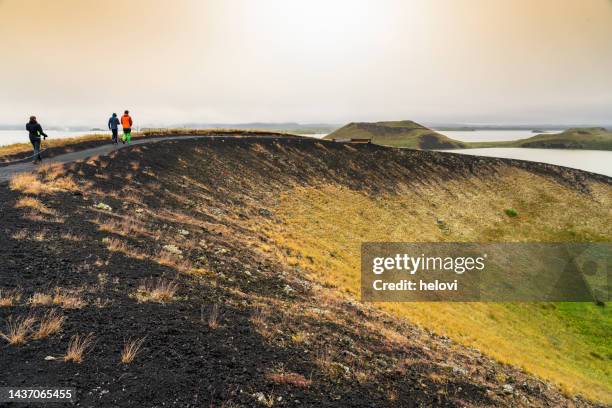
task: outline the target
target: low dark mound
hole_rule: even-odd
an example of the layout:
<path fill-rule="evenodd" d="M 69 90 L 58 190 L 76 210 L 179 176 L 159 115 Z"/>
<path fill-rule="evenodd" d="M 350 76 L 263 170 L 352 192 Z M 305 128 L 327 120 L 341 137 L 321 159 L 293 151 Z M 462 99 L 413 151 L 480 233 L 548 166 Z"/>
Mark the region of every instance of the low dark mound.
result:
<path fill-rule="evenodd" d="M 323 185 L 332 182 L 373 193 L 395 190 L 399 177 L 428 185 L 439 179 L 461 179 L 476 175 L 487 177 L 512 166 L 529 167 L 567 183 L 587 188 L 588 174 L 546 166 L 467 156 L 387 149 L 375 146 L 352 146 L 308 140 L 205 139 L 186 141 L 169 141 L 123 149 L 112 155 L 62 167 L 42 168 L 30 182 L 0 187 L 0 209 L 2 213 L 0 280 L 3 295 L 15 290 L 22 295 L 10 306 L 0 308 L 2 331 L 9 317 L 40 316 L 56 307 L 67 318 L 61 333 L 13 347 L 2 340 L 0 386 L 54 386 L 77 387 L 80 405 L 106 407 L 131 406 L 310 406 L 370 407 L 375 406 L 540 406 L 591 405 L 580 399 L 568 400 L 557 389 L 514 368 L 495 363 L 478 352 L 426 332 L 305 278 L 302 271 L 256 249 L 267 242 L 261 226 L 278 221 L 271 210 L 279 195 L 295 186 Z M 175 295 L 163 303 L 142 301 L 146 294 L 140 287 L 145 280 L 162 278 L 179 286 Z M 61 361 L 71 336 L 93 332 L 96 340 L 81 364 Z M 35 294 L 65 294 L 80 299 L 84 304 L 72 309 L 53 298 L 49 305 L 31 306 Z M 141 352 L 130 365 L 119 363 L 122 346 L 129 339 L 145 338 Z"/>

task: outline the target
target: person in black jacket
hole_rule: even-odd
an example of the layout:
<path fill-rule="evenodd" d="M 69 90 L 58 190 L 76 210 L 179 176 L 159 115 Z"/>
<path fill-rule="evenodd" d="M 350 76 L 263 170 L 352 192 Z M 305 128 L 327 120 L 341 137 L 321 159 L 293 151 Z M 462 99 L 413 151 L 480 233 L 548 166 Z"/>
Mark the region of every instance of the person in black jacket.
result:
<path fill-rule="evenodd" d="M 29 121 L 26 125 L 26 129 L 29 133 L 29 139 L 32 144 L 34 153 L 32 157 L 34 158 L 33 164 L 41 163 L 42 159 L 40 154 L 41 134 L 45 140 L 48 136 L 43 130 L 41 126 L 37 121 L 35 116 L 31 116 Z"/>

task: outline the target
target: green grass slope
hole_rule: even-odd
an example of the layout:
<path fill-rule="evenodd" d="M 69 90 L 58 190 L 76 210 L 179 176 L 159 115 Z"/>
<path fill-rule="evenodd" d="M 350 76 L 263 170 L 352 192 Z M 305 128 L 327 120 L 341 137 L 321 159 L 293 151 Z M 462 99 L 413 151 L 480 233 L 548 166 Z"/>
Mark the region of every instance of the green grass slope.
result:
<path fill-rule="evenodd" d="M 333 132 L 326 136 L 325 139 L 371 138 L 373 143 L 395 147 L 402 147 L 420 149 L 444 149 L 467 148 L 466 144 L 447 137 L 413 121 L 406 120 L 402 121 L 370 122 L 352 122 Z"/>
<path fill-rule="evenodd" d="M 469 148 L 508 147 L 543 148 L 570 149 L 607 150 L 612 150 L 612 132 L 602 128 L 572 128 L 556 134 L 539 134 L 529 138 L 505 142 L 480 142 L 466 143 Z"/>

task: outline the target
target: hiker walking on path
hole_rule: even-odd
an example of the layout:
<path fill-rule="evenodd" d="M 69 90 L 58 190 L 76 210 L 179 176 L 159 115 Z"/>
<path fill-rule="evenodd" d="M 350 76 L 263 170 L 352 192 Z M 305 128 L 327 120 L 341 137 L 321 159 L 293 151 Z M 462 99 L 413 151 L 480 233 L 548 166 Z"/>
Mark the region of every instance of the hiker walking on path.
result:
<path fill-rule="evenodd" d="M 116 113 L 113 113 L 111 117 L 108 121 L 108 127 L 112 132 L 112 140 L 113 144 L 118 144 L 118 127 L 120 123 L 119 118 L 118 118 Z"/>
<path fill-rule="evenodd" d="M 123 135 L 122 140 L 125 145 L 126 141 L 129 145 L 131 142 L 131 129 L 133 122 L 128 110 L 124 110 L 124 114 L 121 118 L 121 123 L 123 130 Z"/>
<path fill-rule="evenodd" d="M 29 133 L 29 139 L 32 144 L 33 148 L 33 163 L 37 164 L 43 161 L 40 154 L 41 138 L 41 134 L 45 140 L 48 136 L 43 130 L 41 126 L 37 121 L 35 116 L 30 116 L 30 120 L 26 125 L 26 129 Z"/>

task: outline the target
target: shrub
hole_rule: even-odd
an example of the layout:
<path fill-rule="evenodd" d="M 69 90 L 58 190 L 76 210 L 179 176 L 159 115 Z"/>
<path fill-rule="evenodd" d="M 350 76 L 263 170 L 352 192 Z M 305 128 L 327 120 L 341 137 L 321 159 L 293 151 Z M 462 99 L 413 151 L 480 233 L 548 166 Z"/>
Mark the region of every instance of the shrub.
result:
<path fill-rule="evenodd" d="M 518 216 L 518 212 L 514 209 L 512 208 L 508 208 L 504 210 L 505 214 L 509 217 L 513 218 Z"/>

